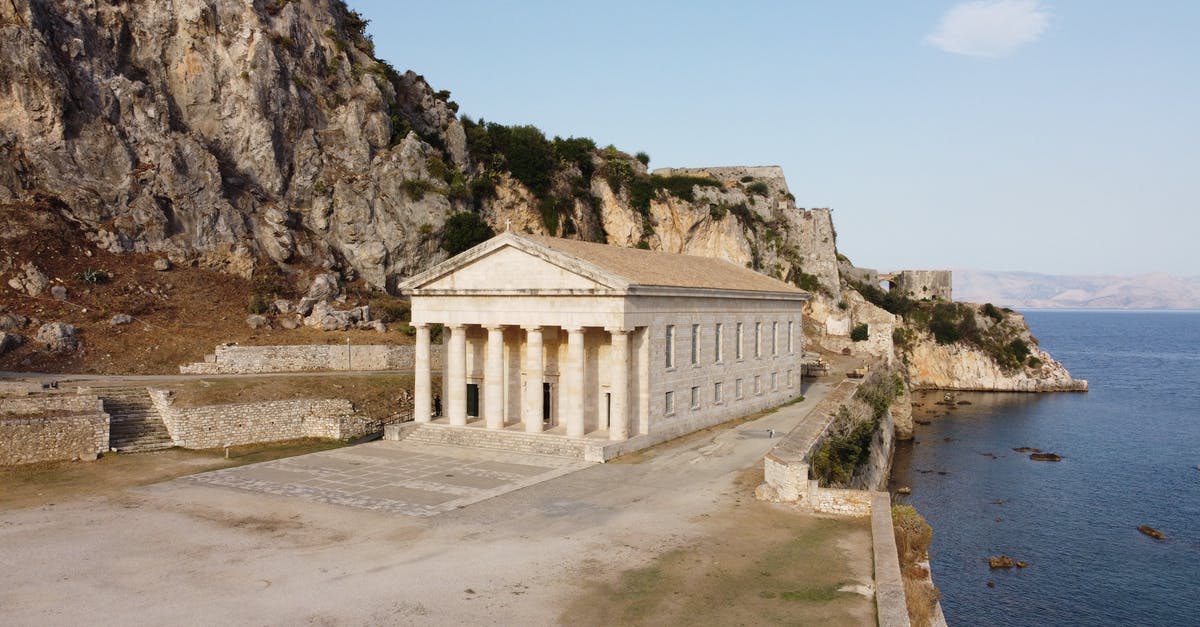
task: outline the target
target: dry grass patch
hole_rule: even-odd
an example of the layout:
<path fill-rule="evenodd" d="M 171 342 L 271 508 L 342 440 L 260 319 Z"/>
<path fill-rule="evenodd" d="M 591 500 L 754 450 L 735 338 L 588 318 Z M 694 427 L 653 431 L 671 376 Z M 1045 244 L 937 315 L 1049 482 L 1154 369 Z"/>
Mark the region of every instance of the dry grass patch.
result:
<path fill-rule="evenodd" d="M 906 602 L 910 620 L 915 627 L 924 627 L 930 625 L 935 614 L 940 592 L 933 583 L 927 566 L 928 552 L 932 538 L 932 528 L 912 505 L 895 505 L 892 510 L 892 515 L 895 538 L 905 590 Z"/>
<path fill-rule="evenodd" d="M 705 536 L 689 546 L 664 552 L 642 566 L 624 570 L 609 580 L 591 583 L 566 609 L 559 621 L 573 625 L 718 625 L 781 624 L 861 625 L 873 621 L 874 609 L 872 600 L 841 588 L 859 582 L 863 575 L 857 569 L 869 570 L 869 525 L 867 520 L 810 517 L 779 505 L 750 501 L 729 510 L 705 524 Z M 861 554 L 848 555 L 847 544 L 861 549 Z"/>
<path fill-rule="evenodd" d="M 175 405 L 182 407 L 193 407 L 299 399 L 345 399 L 351 401 L 357 411 L 374 419 L 385 420 L 396 417 L 404 410 L 410 409 L 414 377 L 406 374 L 372 374 L 367 375 L 295 376 L 228 378 L 215 378 L 169 384 L 162 387 L 172 391 Z M 440 381 L 434 381 L 434 389 L 440 389 Z"/>

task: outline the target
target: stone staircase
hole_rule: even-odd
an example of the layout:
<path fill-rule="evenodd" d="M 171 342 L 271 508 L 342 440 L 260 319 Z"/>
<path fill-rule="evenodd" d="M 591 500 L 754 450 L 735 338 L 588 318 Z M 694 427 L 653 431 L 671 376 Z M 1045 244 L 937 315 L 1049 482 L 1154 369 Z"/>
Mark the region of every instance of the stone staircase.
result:
<path fill-rule="evenodd" d="M 110 448 L 119 452 L 140 452 L 166 449 L 174 446 L 168 431 L 159 413 L 153 404 L 146 389 L 138 387 L 98 387 L 91 390 L 101 399 L 105 410 L 110 416 Z"/>
<path fill-rule="evenodd" d="M 403 441 L 433 444 L 509 451 L 583 460 L 589 448 L 601 447 L 604 443 L 591 443 L 585 440 L 550 434 L 532 434 L 511 430 L 492 431 L 481 428 L 465 428 L 428 423 L 419 425 L 413 425 L 402 437 Z"/>

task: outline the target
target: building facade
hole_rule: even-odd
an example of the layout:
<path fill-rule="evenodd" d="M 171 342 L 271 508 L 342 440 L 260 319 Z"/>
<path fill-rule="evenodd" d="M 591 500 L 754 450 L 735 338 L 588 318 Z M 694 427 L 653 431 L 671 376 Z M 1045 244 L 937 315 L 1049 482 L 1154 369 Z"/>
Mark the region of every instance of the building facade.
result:
<path fill-rule="evenodd" d="M 516 431 L 620 442 L 638 438 L 644 446 L 789 401 L 801 393 L 800 368 L 802 352 L 801 309 L 808 294 L 784 283 L 723 260 L 625 248 L 548 237 L 503 233 L 405 282 L 400 288 L 412 298 L 412 324 L 416 328 L 414 420 L 419 423 L 436 421 L 450 426 Z M 430 358 L 431 326 L 441 324 L 446 348 L 442 390 L 433 390 Z M 434 416 L 434 396 L 440 396 L 443 416 Z"/>

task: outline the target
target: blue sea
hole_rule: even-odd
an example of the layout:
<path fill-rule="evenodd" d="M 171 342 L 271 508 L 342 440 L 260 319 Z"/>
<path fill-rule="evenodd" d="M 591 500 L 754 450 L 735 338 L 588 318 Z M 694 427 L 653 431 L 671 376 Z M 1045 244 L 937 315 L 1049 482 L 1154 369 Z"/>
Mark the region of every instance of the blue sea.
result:
<path fill-rule="evenodd" d="M 933 527 L 932 569 L 949 625 L 1200 625 L 1200 312 L 1117 312 L 1031 311 L 1025 315 L 1039 342 L 1076 377 L 1089 380 L 1088 393 L 1031 394 L 959 393 L 954 408 L 936 404 L 942 393 L 918 395 L 913 417 L 931 424 L 916 424 L 914 441 L 897 449 L 891 487 L 910 486 L 913 492 L 896 500 L 915 505 Z M 1026 569 L 990 570 L 985 558 L 1002 554 L 1029 563 Z M 1033 447 L 1062 455 L 1061 462 L 1032 461 L 1015 447 Z M 1164 532 L 1166 539 L 1157 541 L 1137 531 L 1142 524 Z"/>

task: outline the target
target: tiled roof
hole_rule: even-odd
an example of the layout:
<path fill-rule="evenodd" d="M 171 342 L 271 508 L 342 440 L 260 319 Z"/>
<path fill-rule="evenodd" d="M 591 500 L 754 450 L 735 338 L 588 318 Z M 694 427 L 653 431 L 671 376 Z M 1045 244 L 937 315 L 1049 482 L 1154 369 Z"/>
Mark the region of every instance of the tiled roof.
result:
<path fill-rule="evenodd" d="M 792 285 L 722 259 L 631 248 L 544 236 L 521 234 L 512 234 L 530 242 L 579 259 L 627 280 L 631 285 L 772 292 L 805 293 Z"/>

